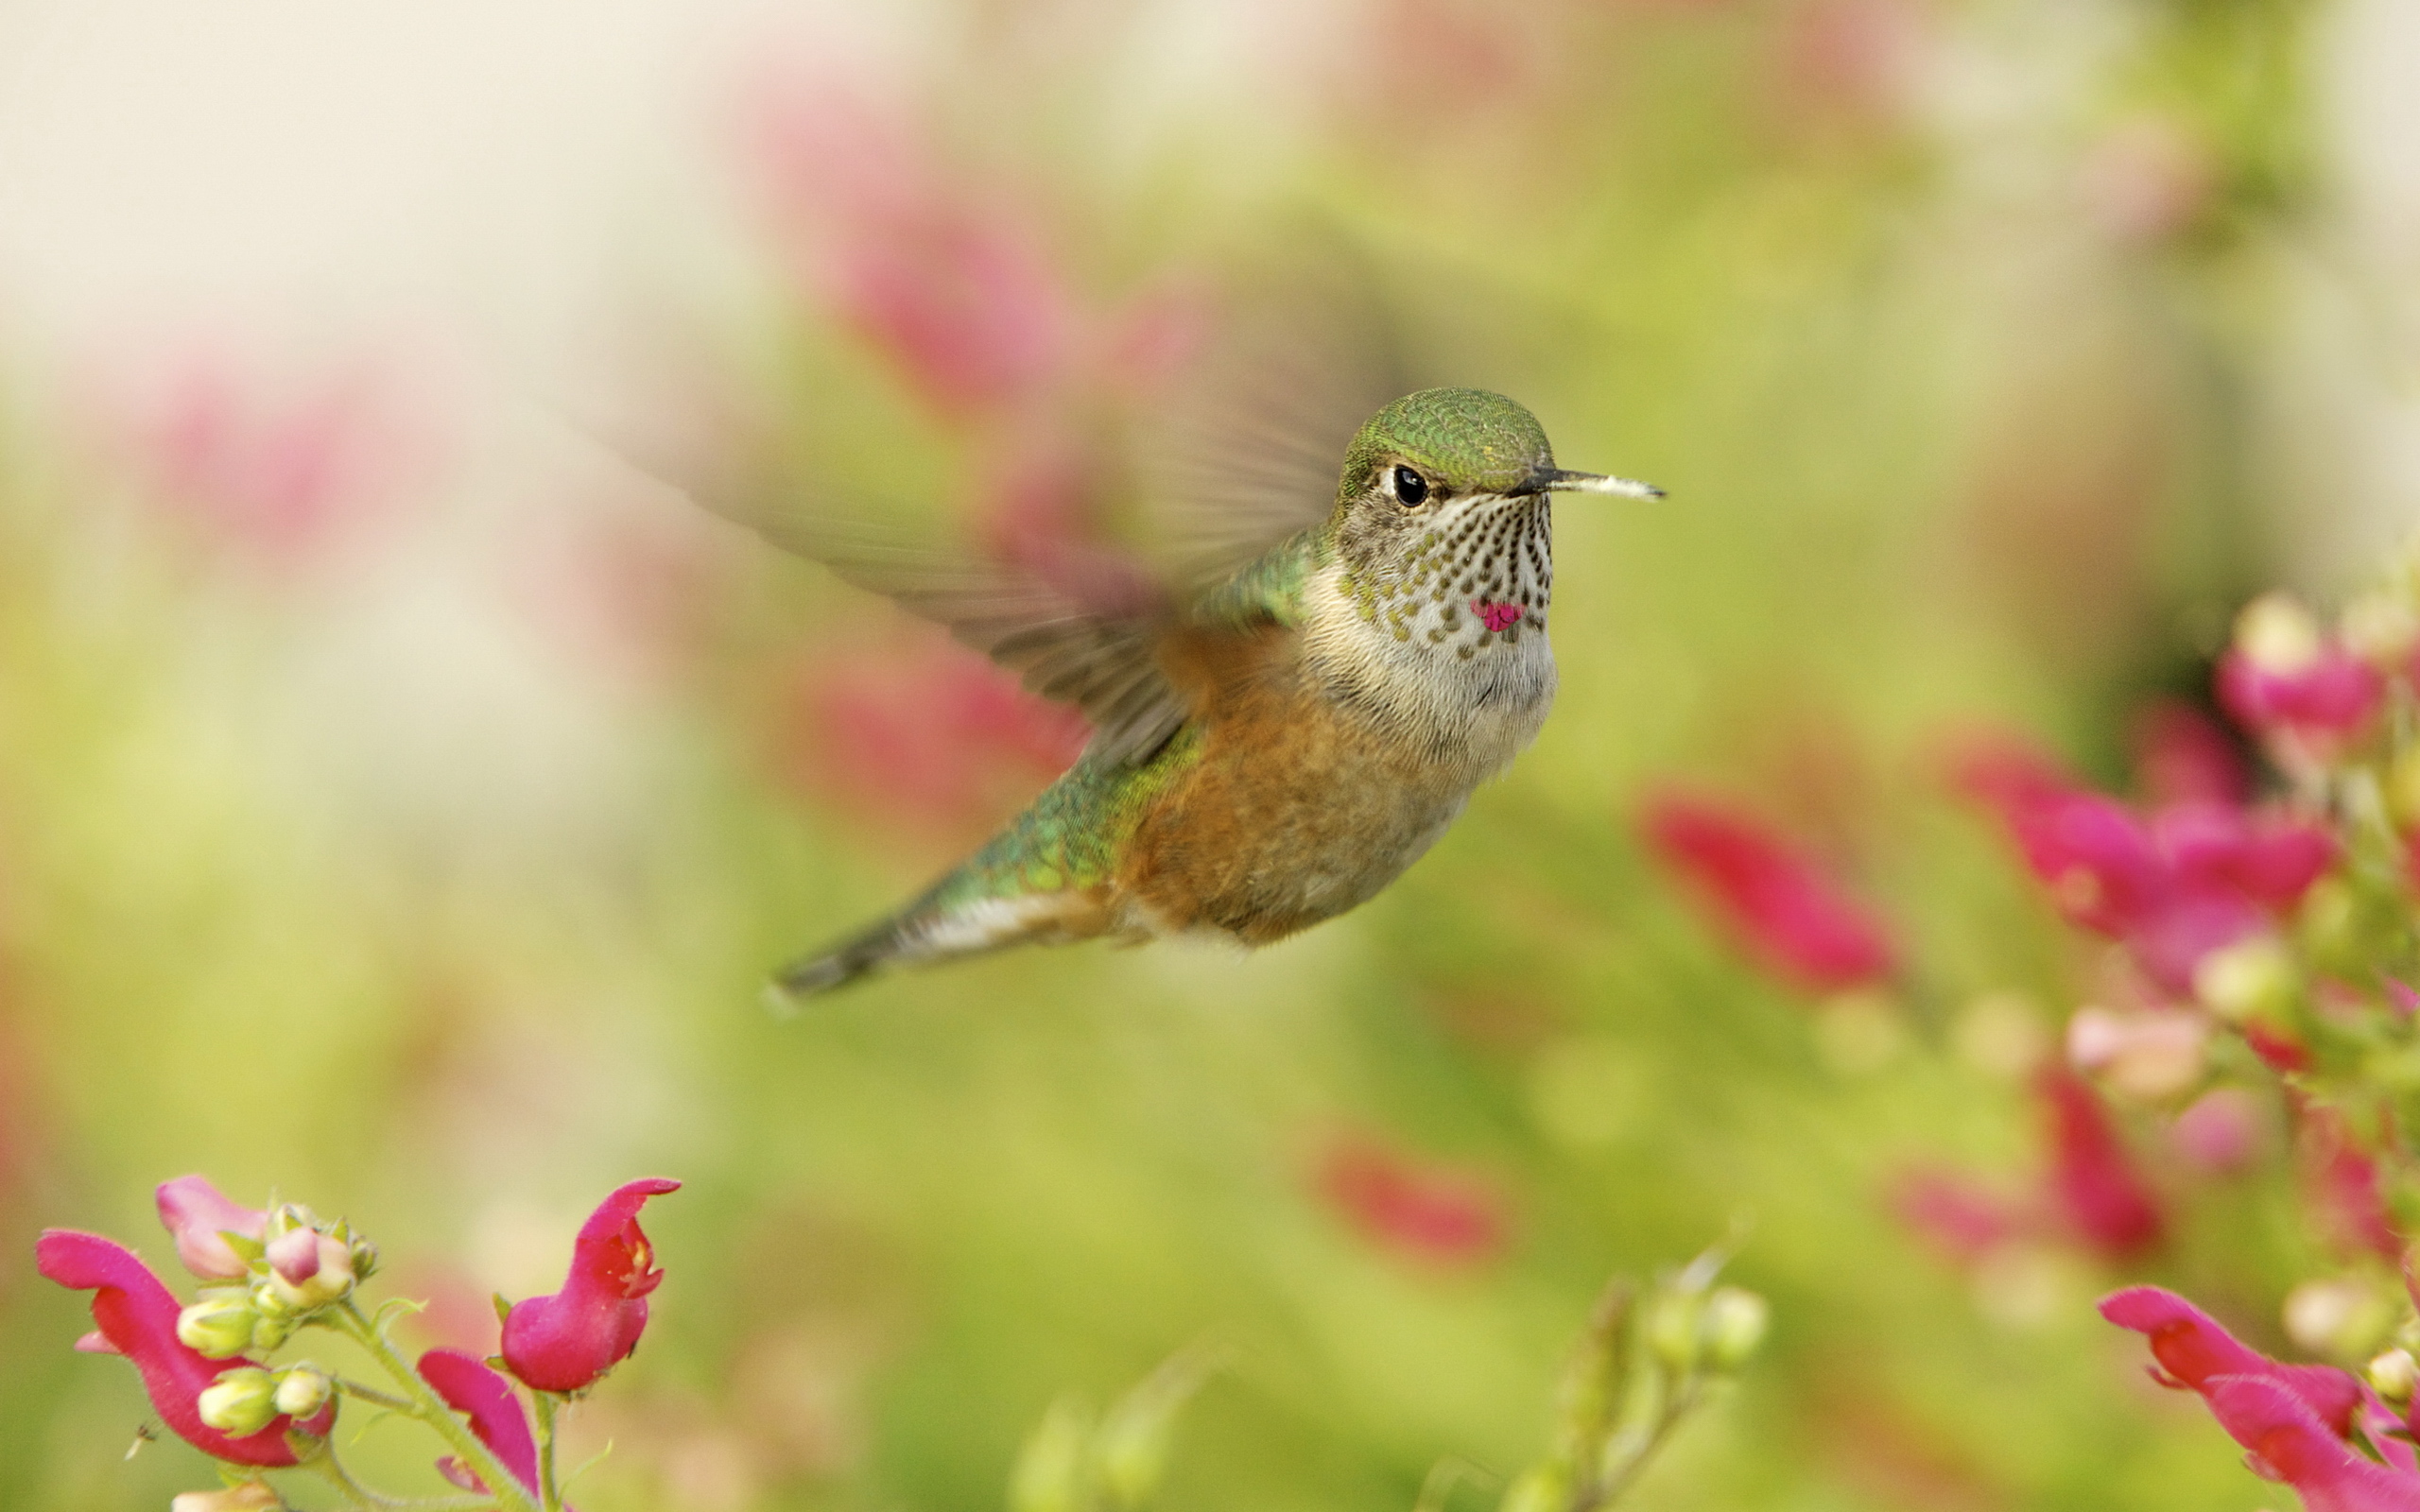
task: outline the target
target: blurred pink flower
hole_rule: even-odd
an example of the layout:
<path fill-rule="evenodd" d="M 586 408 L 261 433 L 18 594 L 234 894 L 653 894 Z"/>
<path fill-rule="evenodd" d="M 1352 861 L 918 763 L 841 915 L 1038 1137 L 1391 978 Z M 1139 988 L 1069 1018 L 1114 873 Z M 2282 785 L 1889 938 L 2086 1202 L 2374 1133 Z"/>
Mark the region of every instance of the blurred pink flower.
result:
<path fill-rule="evenodd" d="M 514 1303 L 504 1322 L 501 1350 L 507 1368 L 527 1386 L 558 1394 L 584 1390 L 634 1349 L 648 1319 L 648 1297 L 660 1284 L 664 1272 L 652 1266 L 652 1249 L 638 1222 L 639 1210 L 649 1197 L 676 1191 L 681 1183 L 660 1177 L 628 1182 L 607 1197 L 579 1229 L 566 1282 L 560 1292 Z"/>
<path fill-rule="evenodd" d="M 1804 0 L 1786 10 L 1775 33 L 1778 85 L 1772 97 L 1790 109 L 1790 126 L 1802 129 L 1810 124 L 1893 125 L 1910 104 L 1925 47 L 1925 15 L 1907 0 Z"/>
<path fill-rule="evenodd" d="M 2208 1394 L 2217 1382 L 2255 1378 L 2269 1381 L 2311 1411 L 2332 1435 L 2347 1434 L 2366 1397 L 2359 1382 L 2345 1371 L 2324 1366 L 2280 1364 L 2242 1345 L 2204 1313 L 2175 1294 L 2157 1287 L 2138 1286 L 2113 1293 L 2100 1303 L 2100 1313 L 2110 1323 L 2146 1334 L 2156 1364 L 2152 1373 L 2163 1385 Z"/>
<path fill-rule="evenodd" d="M 960 417 L 1028 399 L 1059 384 L 1074 362 L 1082 335 L 1076 306 L 1033 217 L 1008 196 L 953 171 L 917 125 L 829 81 L 777 77 L 762 90 L 752 125 L 755 154 L 775 204 L 805 253 L 810 277 L 845 320 L 893 361 L 931 405 Z"/>
<path fill-rule="evenodd" d="M 2299 1109 L 2299 1143 L 2305 1191 L 2335 1245 L 2349 1252 L 2367 1251 L 2400 1265 L 2406 1243 L 2396 1231 L 2385 1201 L 2377 1163 L 2357 1144 L 2342 1114 L 2333 1108 L 2306 1105 Z"/>
<path fill-rule="evenodd" d="M 533 1495 L 538 1489 L 538 1463 L 534 1436 L 525 1408 L 506 1378 L 475 1357 L 449 1348 L 424 1351 L 416 1365 L 421 1377 L 448 1405 L 469 1417 L 472 1433 Z M 482 1494 L 488 1488 L 458 1456 L 448 1456 L 439 1461 L 439 1470 L 451 1484 Z"/>
<path fill-rule="evenodd" d="M 291 563 L 316 556 L 387 505 L 427 462 L 433 447 L 430 420 L 404 398 L 395 378 L 368 365 L 282 387 L 219 354 L 204 352 L 121 385 L 110 406 L 110 428 L 132 456 L 162 504 L 220 538 L 271 560 Z"/>
<path fill-rule="evenodd" d="M 956 838 L 986 828 L 1072 764 L 1090 736 L 1079 712 L 1024 692 L 1010 674 L 954 645 L 911 654 L 814 669 L 803 685 L 789 769 L 806 789 L 840 808 Z"/>
<path fill-rule="evenodd" d="M 2052 1160 L 2047 1189 L 2066 1225 L 2100 1254 L 2111 1260 L 2128 1260 L 2160 1244 L 2166 1226 L 2158 1200 L 2118 1137 L 2104 1107 L 2089 1085 L 2064 1068 L 2052 1067 L 2037 1076 L 2036 1091 L 2041 1101 Z"/>
<path fill-rule="evenodd" d="M 124 1355 L 136 1366 L 154 1409 L 172 1431 L 203 1452 L 232 1463 L 272 1468 L 295 1465 L 298 1458 L 285 1437 L 289 1429 L 324 1435 L 335 1415 L 333 1402 L 305 1423 L 280 1415 L 256 1433 L 236 1438 L 202 1423 L 197 1400 L 225 1372 L 251 1367 L 248 1359 L 211 1360 L 181 1342 L 176 1332 L 181 1308 L 173 1294 L 134 1253 L 103 1236 L 75 1230 L 46 1229 L 37 1244 L 38 1269 L 43 1277 L 72 1290 L 93 1290 L 92 1313 L 98 1331 L 98 1345 L 80 1342 L 78 1346 Z"/>
<path fill-rule="evenodd" d="M 2168 1129 L 2169 1145 L 2187 1165 L 2213 1175 L 2234 1174 L 2249 1167 L 2258 1155 L 2270 1124 L 2257 1095 L 2243 1087 L 2220 1087 L 2205 1093 L 2178 1114 Z"/>
<path fill-rule="evenodd" d="M 1816 991 L 1836 991 L 1887 981 L 1895 968 L 1895 951 L 1878 917 L 1849 896 L 1786 840 L 1733 805 L 1719 800 L 1668 793 L 1650 801 L 1642 822 L 1647 840 L 1660 860 L 1687 883 L 1693 895 L 1752 957 L 1796 987 Z"/>
<path fill-rule="evenodd" d="M 2165 992 L 2189 994 L 2195 968 L 2207 954 L 2256 932 L 2293 906 L 2336 859 L 2334 838 L 2318 825 L 2218 803 L 2187 802 L 2162 807 L 2146 819 L 2114 799 L 2066 784 L 2047 767 L 2000 756 L 1962 765 L 1959 785 L 1997 808 L 2030 867 L 2071 922 L 2126 943 L 2149 978 Z"/>
<path fill-rule="evenodd" d="M 1320 1192 L 1357 1230 L 1383 1246 L 1423 1260 L 1464 1264 L 1486 1259 L 1499 1252 L 1509 1236 L 1504 1199 L 1493 1186 L 1473 1176 L 1421 1163 L 1371 1138 L 1348 1137 L 1335 1142 L 1320 1159 L 1317 1175 Z"/>
<path fill-rule="evenodd" d="M 2244 650 L 2231 650 L 2221 662 L 2218 677 L 2220 699 L 2229 713 L 2248 729 L 2259 732 L 2341 739 L 2358 734 L 2377 713 L 2384 695 L 2384 680 L 2374 665 L 2332 644 L 2308 664 L 2291 667 L 2266 667 Z"/>
<path fill-rule="evenodd" d="M 2142 802 L 2153 810 L 2187 804 L 2241 807 L 2253 795 L 2252 775 L 2241 752 L 2218 722 L 2192 705 L 2175 700 L 2159 700 L 2143 709 L 2133 721 L 2130 732 L 2136 783 Z"/>
<path fill-rule="evenodd" d="M 243 1207 L 221 1194 L 208 1178 L 198 1174 L 176 1178 L 156 1188 L 155 1200 L 160 1219 L 175 1242 L 180 1261 L 198 1278 L 231 1280 L 248 1275 L 248 1263 L 232 1249 L 223 1235 L 231 1232 L 256 1242 L 264 1237 L 268 1214 L 264 1211 Z"/>
<path fill-rule="evenodd" d="M 1945 1168 L 1924 1167 L 1904 1172 L 1892 1185 L 1887 1204 L 1899 1221 L 1953 1264 L 1971 1264 L 2022 1234 L 2027 1226 L 2026 1215 L 2014 1204 L 1962 1173 Z"/>

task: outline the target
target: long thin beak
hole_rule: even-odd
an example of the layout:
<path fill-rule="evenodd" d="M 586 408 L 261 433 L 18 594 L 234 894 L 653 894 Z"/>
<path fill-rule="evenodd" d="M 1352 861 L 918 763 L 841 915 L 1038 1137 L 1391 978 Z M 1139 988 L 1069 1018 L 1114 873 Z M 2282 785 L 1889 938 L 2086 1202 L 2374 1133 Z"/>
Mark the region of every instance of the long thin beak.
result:
<path fill-rule="evenodd" d="M 1597 493 L 1649 500 L 1666 497 L 1665 490 L 1649 483 L 1613 476 L 1559 469 L 1541 469 L 1524 481 L 1523 492 L 1566 491 Z"/>

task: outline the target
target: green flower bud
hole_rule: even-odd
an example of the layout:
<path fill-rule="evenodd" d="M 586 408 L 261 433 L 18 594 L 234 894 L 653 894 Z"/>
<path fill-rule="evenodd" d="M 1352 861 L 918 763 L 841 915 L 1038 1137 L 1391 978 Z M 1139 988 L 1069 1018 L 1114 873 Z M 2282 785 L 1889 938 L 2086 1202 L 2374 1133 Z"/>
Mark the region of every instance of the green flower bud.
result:
<path fill-rule="evenodd" d="M 1559 1467 L 1550 1464 L 1537 1466 L 1525 1472 L 1513 1482 L 1500 1503 L 1499 1512 L 1563 1512 L 1569 1503 L 1570 1491 L 1567 1475 Z"/>
<path fill-rule="evenodd" d="M 246 1367 L 225 1372 L 214 1384 L 199 1392 L 196 1406 L 203 1424 L 239 1438 L 259 1432 L 277 1415 L 275 1380 L 268 1369 Z"/>
<path fill-rule="evenodd" d="M 2255 936 L 2207 954 L 2196 968 L 2192 978 L 2197 998 L 2217 1017 L 2235 1023 L 2289 1007 L 2296 986 L 2293 963 L 2278 941 L 2267 936 Z"/>
<path fill-rule="evenodd" d="M 328 1376 L 315 1367 L 306 1365 L 293 1367 L 280 1374 L 274 1397 L 274 1404 L 277 1411 L 298 1419 L 310 1418 L 326 1404 L 334 1390 L 334 1383 Z"/>
<path fill-rule="evenodd" d="M 1740 1288 L 1728 1286 L 1718 1288 L 1706 1298 L 1699 1329 L 1710 1367 L 1720 1372 L 1735 1371 L 1752 1358 L 1763 1342 L 1770 1323 L 1770 1308 L 1762 1297 Z"/>
<path fill-rule="evenodd" d="M 1704 1298 L 1697 1293 L 1664 1292 L 1652 1299 L 1644 1327 L 1644 1336 L 1652 1354 L 1676 1375 L 1687 1375 L 1697 1367 L 1701 1348 L 1700 1322 Z"/>
<path fill-rule="evenodd" d="M 2408 1349 L 2394 1348 L 2380 1352 L 2368 1363 L 2365 1373 L 2370 1383 L 2381 1398 L 2400 1405 L 2411 1400 L 2415 1385 L 2420 1385 L 2420 1364 Z"/>
<path fill-rule="evenodd" d="M 176 1325 L 177 1337 L 185 1346 L 212 1360 L 232 1358 L 251 1348 L 259 1316 L 246 1293 L 224 1291 L 207 1295 L 181 1311 Z"/>

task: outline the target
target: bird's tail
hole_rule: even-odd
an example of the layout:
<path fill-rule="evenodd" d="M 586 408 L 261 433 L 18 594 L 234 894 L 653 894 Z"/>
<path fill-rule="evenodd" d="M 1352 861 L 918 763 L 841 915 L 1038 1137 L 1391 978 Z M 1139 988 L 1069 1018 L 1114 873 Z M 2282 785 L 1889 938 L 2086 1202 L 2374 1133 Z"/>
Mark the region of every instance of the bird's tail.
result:
<path fill-rule="evenodd" d="M 804 957 L 778 971 L 769 986 L 777 1007 L 787 1008 L 806 998 L 832 991 L 876 972 L 937 964 L 1026 943 L 1059 943 L 1096 936 L 1107 931 L 1109 919 L 1103 888 L 964 897 L 960 875 L 954 875 L 900 912 L 826 950 Z"/>

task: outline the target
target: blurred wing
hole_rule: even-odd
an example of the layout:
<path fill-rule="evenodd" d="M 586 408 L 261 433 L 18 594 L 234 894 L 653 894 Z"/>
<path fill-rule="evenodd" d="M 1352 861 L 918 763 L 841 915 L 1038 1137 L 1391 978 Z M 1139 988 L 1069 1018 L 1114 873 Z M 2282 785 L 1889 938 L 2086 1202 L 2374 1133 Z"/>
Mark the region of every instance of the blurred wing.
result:
<path fill-rule="evenodd" d="M 1138 763 L 1157 751 L 1186 719 L 1190 709 L 1162 670 L 1154 652 L 1170 621 L 1166 593 L 1130 565 L 1108 557 L 1070 554 L 1043 566 L 1005 563 L 900 541 L 865 528 L 779 516 L 740 520 L 777 543 L 821 563 L 852 585 L 887 596 L 908 610 L 948 628 L 954 638 L 1018 674 L 1028 691 L 1080 708 L 1097 731 L 1089 753 L 1115 764 Z"/>
<path fill-rule="evenodd" d="M 1198 589 L 1219 582 L 1290 535 L 1324 522 L 1334 507 L 1344 453 L 1360 427 L 1383 405 L 1418 387 L 1404 331 L 1362 264 L 1332 257 L 1308 268 L 1298 261 L 1281 276 L 1232 299 L 1224 333 L 1178 390 L 1146 454 L 1150 490 L 1187 581 Z"/>
<path fill-rule="evenodd" d="M 812 491 L 781 486 L 746 459 L 772 455 L 768 427 L 733 407 L 592 418 L 587 430 L 620 456 L 709 509 L 834 571 L 842 580 L 890 598 L 1020 675 L 1028 691 L 1080 707 L 1096 730 L 1091 753 L 1116 763 L 1137 762 L 1156 751 L 1182 724 L 1189 710 L 1158 665 L 1153 650 L 1170 617 L 1167 593 L 1139 570 L 1109 554 L 1066 550 L 1044 563 L 1003 562 L 930 546 L 897 533 L 838 520 Z"/>

